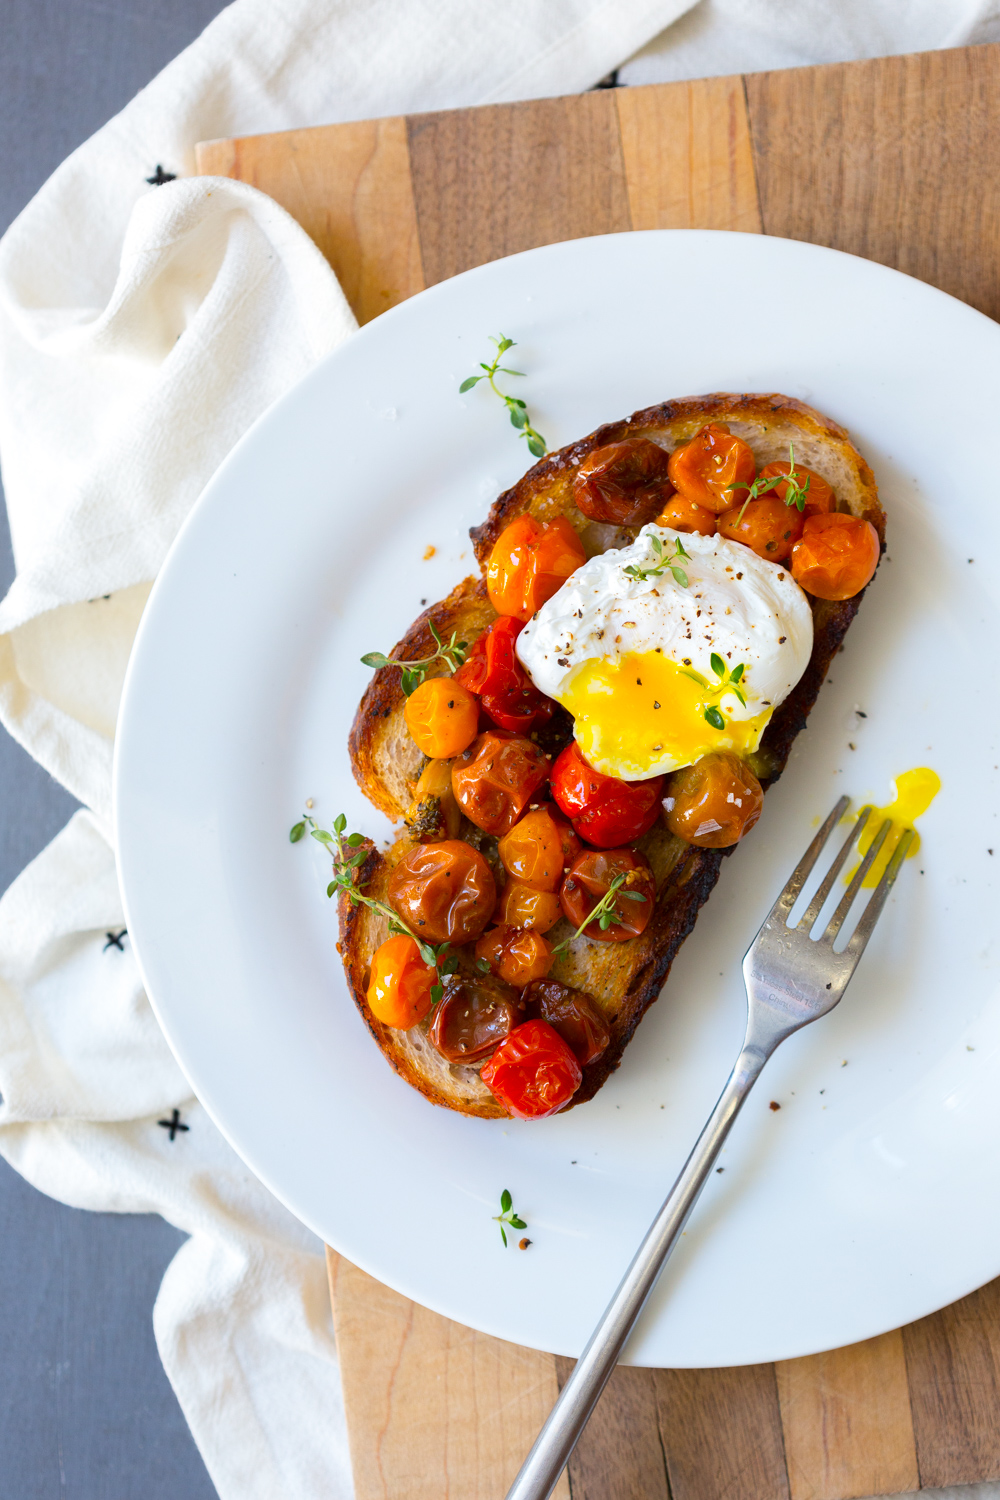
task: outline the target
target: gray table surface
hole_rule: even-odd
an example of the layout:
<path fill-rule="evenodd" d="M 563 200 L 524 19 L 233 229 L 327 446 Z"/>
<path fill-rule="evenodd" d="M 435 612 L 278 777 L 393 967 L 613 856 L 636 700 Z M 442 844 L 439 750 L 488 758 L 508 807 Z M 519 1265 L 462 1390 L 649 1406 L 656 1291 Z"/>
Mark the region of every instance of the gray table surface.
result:
<path fill-rule="evenodd" d="M 184 1237 L 158 1217 L 86 1213 L 67 1208 L 37 1192 L 0 1160 L 0 1494 L 7 1500 L 133 1500 L 212 1500 L 215 1492 L 158 1360 L 150 1313 L 162 1274 Z M 224 7 L 219 0 L 0 0 L 0 231 L 4 230 L 61 160 L 123 106 Z M 0 887 L 2 891 L 69 818 L 76 803 L 0 730 Z M 0 595 L 7 591 L 14 571 L 5 519 L 0 520 Z"/>

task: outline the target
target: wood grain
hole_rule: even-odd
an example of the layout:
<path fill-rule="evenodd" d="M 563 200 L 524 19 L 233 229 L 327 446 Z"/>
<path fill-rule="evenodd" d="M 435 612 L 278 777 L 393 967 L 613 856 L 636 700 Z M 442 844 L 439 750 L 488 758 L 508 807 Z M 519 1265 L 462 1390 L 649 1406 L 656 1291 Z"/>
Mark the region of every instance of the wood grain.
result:
<path fill-rule="evenodd" d="M 902 1336 L 898 1330 L 860 1344 L 804 1358 L 780 1362 L 775 1367 L 791 1500 L 837 1500 L 918 1489 L 919 1478 Z"/>
<path fill-rule="evenodd" d="M 726 1369 L 654 1371 L 659 1429 L 666 1457 L 672 1500 L 789 1500 L 774 1365 L 757 1365 Z"/>
<path fill-rule="evenodd" d="M 1000 1478 L 1000 1280 L 993 1282 L 947 1308 L 902 1329 L 921 1485 L 930 1488 Z"/>
<path fill-rule="evenodd" d="M 568 239 L 626 230 L 631 227 L 613 90 L 575 97 L 409 117 L 408 126 L 411 167 L 425 278 L 429 286 L 474 266 L 524 250 Z"/>
<path fill-rule="evenodd" d="M 764 232 L 839 248 L 902 270 L 965 300 L 992 317 L 1000 318 L 1000 173 L 996 169 L 996 143 L 1000 135 L 1000 43 L 958 50 L 748 76 L 746 86 Z"/>
<path fill-rule="evenodd" d="M 482 1335 L 419 1307 L 366 1275 L 328 1249 L 328 1266 L 357 1500 L 502 1500 L 558 1394 L 554 1357 Z M 554 1493 L 558 1500 L 570 1500 L 569 1485 L 564 1475 Z"/>
<path fill-rule="evenodd" d="M 631 221 L 634 229 L 696 229 L 762 231 L 743 82 L 739 76 L 704 80 L 616 90 L 613 96 L 617 107 Z"/>
<path fill-rule="evenodd" d="M 306 230 L 332 265 L 359 323 L 364 323 L 423 288 L 424 282 L 410 171 L 406 124 L 400 117 L 200 144 L 197 150 L 198 172 L 233 177 L 259 188 L 280 203 Z"/>
<path fill-rule="evenodd" d="M 614 1372 L 567 1466 L 573 1500 L 671 1500 L 664 1455 L 658 1429 L 654 1371 L 619 1366 Z M 574 1360 L 559 1358 L 555 1361 L 560 1389 L 573 1368 Z"/>

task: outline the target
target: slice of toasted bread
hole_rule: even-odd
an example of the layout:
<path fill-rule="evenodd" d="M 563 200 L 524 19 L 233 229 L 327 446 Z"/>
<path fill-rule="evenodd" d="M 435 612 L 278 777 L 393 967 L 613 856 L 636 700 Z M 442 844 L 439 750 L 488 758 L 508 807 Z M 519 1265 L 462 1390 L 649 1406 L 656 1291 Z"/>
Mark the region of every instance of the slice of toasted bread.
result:
<path fill-rule="evenodd" d="M 645 437 L 672 451 L 709 421 L 724 422 L 753 449 L 758 466 L 787 458 L 792 443 L 795 460 L 829 480 L 841 509 L 870 520 L 884 546 L 885 521 L 873 475 L 843 429 L 808 406 L 786 396 L 718 393 L 664 403 L 602 428 L 540 461 L 494 503 L 484 524 L 471 531 L 478 561 L 483 568 L 499 534 L 517 515 L 528 512 L 544 522 L 565 515 L 576 528 L 589 555 L 628 544 L 637 530 L 589 523 L 574 503 L 572 484 L 575 469 L 593 449 L 630 437 Z M 587 1068 L 573 1105 L 590 1100 L 617 1065 L 645 1010 L 657 998 L 677 952 L 717 880 L 722 857 L 732 851 L 695 848 L 671 836 L 661 822 L 637 844 L 654 868 L 658 890 L 654 916 L 641 937 L 620 944 L 579 938 L 556 960 L 551 977 L 592 994 L 608 1020 L 612 1040 L 602 1059 Z M 340 905 L 343 960 L 355 1002 L 381 1049 L 400 1075 L 435 1103 L 485 1118 L 506 1117 L 473 1065 L 449 1065 L 430 1044 L 423 1025 L 404 1032 L 382 1026 L 370 1013 L 365 998 L 372 954 L 388 934 L 384 921 L 369 910 Z M 385 667 L 377 672 L 362 700 L 349 738 L 352 764 L 358 784 L 373 803 L 395 820 L 406 814 L 424 759 L 407 732 L 399 671 Z M 812 599 L 815 644 L 805 673 L 770 722 L 753 762 L 764 789 L 780 776 L 796 735 L 804 726 L 830 665 L 860 604 L 861 594 L 840 603 Z M 454 632 L 470 643 L 496 619 L 481 578 L 466 578 L 445 600 L 422 613 L 392 653 L 398 660 L 425 657 L 435 651 L 430 622 L 445 640 Z M 385 857 L 371 849 L 360 875 L 367 891 L 383 897 L 391 868 L 413 843 L 405 832 Z M 570 932 L 562 921 L 550 933 L 557 944 Z"/>

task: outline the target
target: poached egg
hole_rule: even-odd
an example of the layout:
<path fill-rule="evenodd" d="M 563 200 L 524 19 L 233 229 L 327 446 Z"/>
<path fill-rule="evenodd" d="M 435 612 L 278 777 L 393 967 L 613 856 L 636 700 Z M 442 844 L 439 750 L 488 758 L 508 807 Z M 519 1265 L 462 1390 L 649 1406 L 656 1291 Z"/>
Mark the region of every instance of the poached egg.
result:
<path fill-rule="evenodd" d="M 563 705 L 575 718 L 575 737 L 586 760 L 599 771 L 627 780 L 643 780 L 687 766 L 711 751 L 731 750 L 743 756 L 754 752 L 774 711 L 800 679 L 812 652 L 813 624 L 809 601 L 786 567 L 760 558 L 746 547 L 717 535 L 681 534 L 656 524 L 645 526 L 630 546 L 596 555 L 579 568 L 524 627 L 517 640 L 517 655 L 537 688 Z M 676 554 L 678 541 L 687 556 Z"/>

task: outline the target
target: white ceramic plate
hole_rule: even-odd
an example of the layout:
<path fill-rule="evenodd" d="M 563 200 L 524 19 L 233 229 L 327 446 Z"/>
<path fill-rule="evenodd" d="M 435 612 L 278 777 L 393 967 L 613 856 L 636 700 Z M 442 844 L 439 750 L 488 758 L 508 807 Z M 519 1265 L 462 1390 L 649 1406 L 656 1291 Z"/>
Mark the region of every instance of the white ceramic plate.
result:
<path fill-rule="evenodd" d="M 520 1344 L 577 1353 L 718 1095 L 743 1036 L 742 953 L 815 826 L 841 792 L 886 802 L 896 773 L 925 763 L 939 771 L 944 787 L 922 824 L 923 850 L 906 868 L 846 999 L 832 1016 L 791 1039 L 767 1068 L 628 1351 L 635 1364 L 718 1366 L 789 1357 L 866 1338 L 945 1304 L 1000 1273 L 1000 963 L 993 923 L 1000 844 L 996 414 L 1000 406 L 1000 328 L 961 303 L 883 267 L 809 245 L 753 236 L 680 232 L 619 235 L 553 246 L 485 266 L 422 294 L 367 326 L 259 422 L 215 477 L 180 535 L 150 599 L 132 660 L 118 734 L 117 830 L 129 928 L 158 1018 L 200 1098 L 250 1167 L 316 1232 L 375 1277 L 450 1317 Z M 517 340 L 518 391 L 553 448 L 655 401 L 718 389 L 786 391 L 844 422 L 875 470 L 888 516 L 889 553 L 757 831 L 724 869 L 717 889 L 615 1076 L 591 1104 L 540 1124 L 480 1122 L 431 1106 L 393 1075 L 367 1034 L 344 987 L 321 849 L 287 839 L 308 795 L 323 822 L 344 810 L 354 828 L 389 833 L 353 785 L 345 747 L 349 724 L 368 677 L 361 652 L 389 648 L 418 611 L 474 567 L 466 532 L 530 459 L 490 392 L 457 393 L 499 329 Z M 530 1225 L 531 1251 L 503 1250 L 493 1216 L 504 1187 Z"/>

